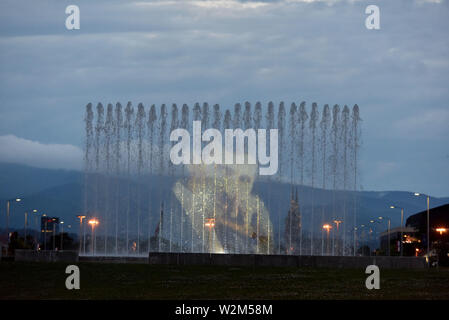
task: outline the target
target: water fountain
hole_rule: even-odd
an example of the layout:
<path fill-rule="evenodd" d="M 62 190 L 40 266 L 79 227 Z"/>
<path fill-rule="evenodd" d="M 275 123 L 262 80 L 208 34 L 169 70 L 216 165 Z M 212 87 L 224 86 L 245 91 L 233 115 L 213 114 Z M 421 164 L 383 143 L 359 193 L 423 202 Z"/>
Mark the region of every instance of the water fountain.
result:
<path fill-rule="evenodd" d="M 126 106 L 108 104 L 106 110 L 100 102 L 95 108 L 89 103 L 86 108 L 85 123 L 85 143 L 84 208 L 86 215 L 99 221 L 93 239 L 84 231 L 82 253 L 101 255 L 147 255 L 149 251 L 321 255 L 354 255 L 353 228 L 357 221 L 357 204 L 356 193 L 358 181 L 358 156 L 360 145 L 360 116 L 357 104 L 354 108 L 324 105 L 320 114 L 318 105 L 314 103 L 308 108 L 305 102 L 291 104 L 287 113 L 283 101 L 276 107 L 274 103 L 236 103 L 232 109 L 196 103 L 192 109 L 185 103 L 180 109 L 175 103 L 169 109 L 164 103 L 159 109 L 153 104 L 147 109 L 140 103 L 135 109 L 130 101 Z M 169 139 L 171 131 L 180 127 L 192 133 L 194 121 L 201 121 L 201 133 L 211 127 L 223 133 L 227 129 L 278 129 L 279 169 L 275 176 L 259 176 L 258 164 L 173 165 L 168 156 L 173 142 Z M 341 223 L 339 231 L 333 231 L 331 243 L 323 237 L 323 224 L 333 224 L 336 219 Z M 268 143 L 267 154 L 273 149 Z"/>

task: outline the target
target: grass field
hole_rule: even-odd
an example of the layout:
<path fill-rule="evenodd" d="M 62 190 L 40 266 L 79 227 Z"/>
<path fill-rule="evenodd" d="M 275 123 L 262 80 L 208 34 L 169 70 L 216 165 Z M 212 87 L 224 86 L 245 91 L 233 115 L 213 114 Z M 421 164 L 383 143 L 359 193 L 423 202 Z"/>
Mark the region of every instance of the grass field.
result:
<path fill-rule="evenodd" d="M 68 264 L 52 263 L 35 263 L 1 262 L 0 267 L 0 299 L 7 299 L 449 299 L 449 269 L 445 268 L 426 270 L 381 270 L 381 288 L 377 290 L 367 290 L 365 286 L 366 276 L 363 269 L 322 269 L 294 268 L 201 266 L 160 266 L 141 264 L 78 263 L 81 276 L 81 290 L 66 290 L 65 285 L 65 269 Z"/>

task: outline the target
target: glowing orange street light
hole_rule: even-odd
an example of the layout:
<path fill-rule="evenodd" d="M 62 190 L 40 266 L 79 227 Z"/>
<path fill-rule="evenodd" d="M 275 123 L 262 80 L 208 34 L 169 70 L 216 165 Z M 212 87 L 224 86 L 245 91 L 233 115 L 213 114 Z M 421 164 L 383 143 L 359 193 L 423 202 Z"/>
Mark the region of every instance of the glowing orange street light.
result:
<path fill-rule="evenodd" d="M 205 226 L 211 228 L 213 228 L 215 225 L 215 219 L 213 218 L 208 218 L 207 220 L 206 218 Z"/>
<path fill-rule="evenodd" d="M 92 218 L 94 219 L 90 219 L 88 222 L 92 227 L 93 228 L 100 223 L 99 222 L 96 218 Z"/>
<path fill-rule="evenodd" d="M 82 243 L 86 244 L 85 243 L 84 239 L 84 231 L 82 236 L 82 232 L 83 220 L 84 219 L 87 217 L 84 215 L 78 215 L 76 216 L 80 221 L 79 238 L 79 252 L 81 255 Z M 85 249 L 84 252 L 85 254 Z"/>
<path fill-rule="evenodd" d="M 324 224 L 323 227 L 323 229 L 326 229 L 327 233 L 327 254 L 329 254 L 329 233 L 331 228 L 332 230 L 332 226 L 329 224 Z"/>
<path fill-rule="evenodd" d="M 441 235 L 446 232 L 447 232 L 447 228 L 441 227 L 437 228 L 436 227 L 436 231 L 440 233 L 440 235 Z"/>
<path fill-rule="evenodd" d="M 205 226 L 209 228 L 209 251 L 212 252 L 212 237 L 211 232 L 212 234 L 212 228 L 216 227 L 215 226 L 215 219 L 213 218 L 207 218 L 205 224 Z"/>
<path fill-rule="evenodd" d="M 335 220 L 333 221 L 336 225 L 337 227 L 337 231 L 338 233 L 339 224 L 342 223 L 342 220 Z"/>
<path fill-rule="evenodd" d="M 94 229 L 99 223 L 99 221 L 95 218 L 93 218 L 88 221 L 88 222 L 91 226 L 92 230 L 92 256 L 94 253 L 95 240 L 94 235 Z"/>
<path fill-rule="evenodd" d="M 338 239 L 339 233 L 338 235 L 339 231 L 339 226 L 343 221 L 339 219 L 336 219 L 333 221 L 336 225 L 336 235 L 335 233 L 333 234 L 332 251 L 332 255 L 334 255 L 335 247 L 335 237 L 337 236 Z M 337 245 L 338 247 L 338 244 Z"/>

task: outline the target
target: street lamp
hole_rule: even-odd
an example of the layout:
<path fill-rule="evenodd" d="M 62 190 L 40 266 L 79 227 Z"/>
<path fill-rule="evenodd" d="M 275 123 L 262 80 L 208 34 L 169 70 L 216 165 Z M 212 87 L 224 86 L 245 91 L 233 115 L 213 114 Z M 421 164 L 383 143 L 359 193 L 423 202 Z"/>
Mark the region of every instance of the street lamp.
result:
<path fill-rule="evenodd" d="M 369 228 L 370 232 L 370 236 L 372 232 L 373 234 L 374 232 L 374 237 L 376 237 L 377 231 L 378 230 L 374 228 L 376 228 L 374 225 L 371 229 L 371 225 Z M 371 223 L 369 224 L 380 223 L 376 220 L 370 220 L 369 222 Z M 368 239 L 371 240 L 371 237 Z"/>
<path fill-rule="evenodd" d="M 25 210 L 24 216 L 25 220 L 24 218 L 24 240 L 26 246 L 27 231 L 28 217 L 28 211 L 35 213 L 37 213 L 37 210 L 35 209 L 31 209 L 26 211 Z"/>
<path fill-rule="evenodd" d="M 388 223 L 387 221 L 388 230 L 387 228 L 388 236 L 388 256 L 390 256 L 390 251 L 391 253 L 390 246 L 390 233 L 391 223 L 391 219 L 388 217 L 383 217 L 381 216 L 377 218 L 382 221 L 385 219 L 387 219 Z"/>
<path fill-rule="evenodd" d="M 437 229 L 436 227 L 436 231 L 440 233 L 440 235 L 441 235 L 446 232 L 447 232 L 447 228 L 442 227 L 438 227 Z"/>
<path fill-rule="evenodd" d="M 333 242 L 332 255 L 335 255 L 335 237 L 337 237 L 337 245 L 338 243 L 339 226 L 343 221 L 339 219 L 335 219 L 333 222 L 336 224 L 336 233 L 333 234 Z M 337 253 L 338 255 L 338 251 L 337 249 Z"/>
<path fill-rule="evenodd" d="M 209 251 L 211 254 L 212 250 L 212 246 L 211 242 L 212 238 L 211 234 L 212 232 L 212 228 L 216 227 L 215 226 L 215 219 L 213 218 L 207 218 L 206 221 L 204 225 L 209 228 Z"/>
<path fill-rule="evenodd" d="M 20 202 L 23 200 L 20 198 L 14 198 L 12 199 L 8 199 L 7 202 L 6 211 L 7 211 L 6 228 L 7 240 L 9 244 L 9 224 L 10 206 L 10 202 Z"/>
<path fill-rule="evenodd" d="M 91 226 L 92 230 L 92 256 L 94 253 L 94 248 L 95 244 L 94 239 L 94 229 L 99 223 L 99 221 L 95 218 L 93 218 L 88 221 L 88 222 Z"/>
<path fill-rule="evenodd" d="M 81 255 L 82 242 L 84 245 L 84 249 L 85 247 L 85 242 L 83 238 L 85 234 L 84 231 L 82 236 L 83 219 L 87 218 L 86 217 L 85 215 L 78 215 L 76 216 L 80 221 L 79 238 L 79 251 Z M 84 250 L 84 255 L 85 253 L 85 248 Z"/>
<path fill-rule="evenodd" d="M 353 229 L 353 238 L 354 242 L 353 245 L 354 249 L 353 251 L 353 255 L 356 256 L 357 246 L 358 241 L 360 244 L 358 245 L 362 246 L 363 245 L 362 236 L 363 234 L 360 235 L 359 240 L 357 237 L 357 232 L 359 232 L 360 233 L 365 226 L 364 224 L 363 224 L 359 226 L 355 226 Z"/>
<path fill-rule="evenodd" d="M 394 206 L 395 205 L 390 205 L 390 208 L 393 209 L 400 209 L 401 211 L 401 231 L 400 248 L 400 255 L 403 256 L 403 227 L 404 209 L 402 207 Z"/>
<path fill-rule="evenodd" d="M 332 230 L 332 226 L 329 224 L 324 224 L 323 226 L 323 230 L 324 228 L 327 232 L 327 254 L 329 254 L 329 233 L 331 228 Z"/>
<path fill-rule="evenodd" d="M 367 232 L 363 233 L 364 228 L 368 228 L 370 231 L 370 229 L 367 225 L 363 224 L 362 224 L 359 226 L 354 227 L 354 250 L 356 250 L 357 244 L 356 237 L 357 239 L 357 230 L 360 234 L 359 241 L 359 245 L 361 249 L 361 255 L 364 255 L 364 252 L 363 247 L 366 246 L 370 248 L 369 245 L 369 235 L 367 240 L 366 233 Z M 370 250 L 369 249 L 371 255 L 371 248 Z"/>
<path fill-rule="evenodd" d="M 426 198 L 427 206 L 427 255 L 429 255 L 430 251 L 430 221 L 429 216 L 430 218 L 429 212 L 430 198 L 427 194 Z M 416 196 L 420 196 L 423 195 L 415 191 L 414 195 Z"/>
<path fill-rule="evenodd" d="M 353 244 L 353 256 L 356 256 L 356 252 L 357 240 L 357 232 L 358 228 L 356 227 L 354 227 L 353 230 L 354 233 L 353 238 L 354 243 Z"/>
<path fill-rule="evenodd" d="M 375 223 L 382 224 L 382 221 L 384 217 L 380 216 L 379 218 L 378 216 L 378 220 L 374 219 L 370 220 L 369 222 L 373 224 Z M 377 228 L 374 229 L 374 226 L 373 229 L 375 233 L 375 237 L 377 237 L 378 233 Z M 388 241 L 390 240 L 390 236 L 389 234 L 390 228 L 389 223 L 388 226 Z M 390 223 L 390 221 L 388 218 L 388 222 Z M 387 248 L 390 249 L 390 248 L 391 247 Z"/>
<path fill-rule="evenodd" d="M 37 249 L 39 246 L 39 240 L 37 235 L 40 235 L 40 229 L 38 225 L 38 210 L 33 208 L 32 213 L 34 213 L 35 221 L 35 225 L 36 231 L 34 239 L 36 246 Z"/>
<path fill-rule="evenodd" d="M 44 251 L 46 250 L 47 240 L 47 230 L 48 220 L 49 219 L 45 218 L 44 227 Z M 44 217 L 46 217 L 46 214 L 41 215 Z"/>
<path fill-rule="evenodd" d="M 60 242 L 60 250 L 63 250 L 63 231 L 64 221 L 62 221 L 60 222 L 61 226 L 61 234 L 60 232 L 61 237 Z"/>
<path fill-rule="evenodd" d="M 55 241 L 56 231 L 56 219 L 54 218 L 52 218 L 53 229 L 52 233 L 53 237 L 53 249 L 55 252 L 56 248 L 56 241 L 55 243 L 56 239 Z"/>

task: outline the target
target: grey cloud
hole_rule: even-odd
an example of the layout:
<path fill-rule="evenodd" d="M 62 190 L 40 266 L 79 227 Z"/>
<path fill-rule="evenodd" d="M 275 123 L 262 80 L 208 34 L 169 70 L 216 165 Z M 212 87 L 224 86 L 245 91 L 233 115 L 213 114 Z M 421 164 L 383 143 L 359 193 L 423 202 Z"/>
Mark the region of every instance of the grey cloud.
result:
<path fill-rule="evenodd" d="M 75 146 L 66 144 L 43 144 L 38 142 L 20 138 L 13 135 L 7 135 L 3 136 L 0 136 L 0 143 L 2 150 L 0 154 L 0 162 L 18 163 L 43 168 L 80 169 L 82 168 L 83 153 L 81 149 Z"/>
<path fill-rule="evenodd" d="M 449 71 L 449 41 L 445 33 L 449 26 L 447 1 L 377 1 L 381 11 L 381 31 L 368 31 L 364 26 L 366 1 L 162 1 L 76 1 L 81 10 L 81 30 L 72 32 L 64 29 L 65 7 L 71 1 L 28 1 L 8 0 L 0 3 L 0 134 L 10 134 L 47 143 L 81 145 L 83 136 L 83 112 L 86 102 L 103 102 L 130 101 L 148 104 L 209 102 L 227 105 L 244 101 L 315 101 L 319 103 L 359 104 L 362 109 L 364 146 L 361 160 L 367 162 L 368 170 L 376 171 L 376 164 L 397 162 L 388 150 L 396 144 L 404 145 L 401 167 L 413 173 L 406 179 L 429 180 L 420 173 L 419 166 L 411 166 L 405 159 L 417 157 L 414 143 L 410 138 L 410 129 L 417 136 L 427 135 L 426 143 L 434 149 L 447 148 L 447 131 L 435 130 L 430 134 L 418 119 L 428 110 L 447 110 Z M 365 182 L 367 188 L 381 188 L 390 186 L 369 173 Z M 445 162 L 439 161 L 434 166 L 438 171 L 447 170 Z M 449 192 L 449 185 L 440 188 L 430 187 L 434 192 Z M 396 180 L 405 181 L 402 174 L 397 173 Z"/>

